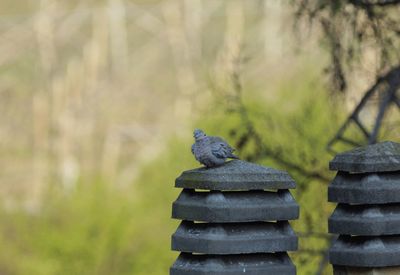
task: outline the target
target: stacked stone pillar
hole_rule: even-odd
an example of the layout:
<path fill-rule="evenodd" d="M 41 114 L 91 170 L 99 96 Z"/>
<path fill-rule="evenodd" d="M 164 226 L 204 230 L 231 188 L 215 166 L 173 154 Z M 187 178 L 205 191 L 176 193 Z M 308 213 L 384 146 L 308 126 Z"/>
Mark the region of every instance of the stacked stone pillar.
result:
<path fill-rule="evenodd" d="M 298 239 L 288 222 L 299 217 L 299 207 L 288 189 L 295 188 L 295 183 L 288 173 L 238 160 L 233 160 L 220 167 L 212 168 L 201 168 L 183 172 L 181 176 L 176 179 L 175 187 L 183 189 L 177 200 L 173 203 L 172 212 L 172 218 L 183 220 L 172 237 L 172 249 L 181 252 L 178 258 L 170 269 L 170 275 L 220 275 L 227 274 L 231 275 L 242 274 L 262 275 L 271 274 L 296 274 L 296 269 L 286 251 L 296 251 L 298 244 Z"/>
<path fill-rule="evenodd" d="M 400 274 L 400 144 L 392 142 L 383 142 L 339 154 L 330 162 L 330 169 L 338 171 L 328 190 L 328 201 L 339 203 L 329 219 L 329 233 L 339 234 L 338 238 L 333 242 L 329 252 L 329 258 L 336 275 L 359 274 Z"/>

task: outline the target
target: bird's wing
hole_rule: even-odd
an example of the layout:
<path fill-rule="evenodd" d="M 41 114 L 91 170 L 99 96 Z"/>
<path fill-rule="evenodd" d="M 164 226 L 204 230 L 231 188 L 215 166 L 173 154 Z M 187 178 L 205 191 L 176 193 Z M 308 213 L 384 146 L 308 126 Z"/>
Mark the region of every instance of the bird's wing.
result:
<path fill-rule="evenodd" d="M 226 158 L 228 157 L 232 154 L 233 150 L 222 138 L 218 137 L 209 137 L 210 139 L 211 150 L 212 154 L 218 158 Z"/>
<path fill-rule="evenodd" d="M 210 137 L 209 137 L 212 143 L 223 143 L 224 145 L 230 153 L 234 152 L 236 150 L 230 146 L 225 140 L 219 137 L 216 137 L 212 136 Z"/>

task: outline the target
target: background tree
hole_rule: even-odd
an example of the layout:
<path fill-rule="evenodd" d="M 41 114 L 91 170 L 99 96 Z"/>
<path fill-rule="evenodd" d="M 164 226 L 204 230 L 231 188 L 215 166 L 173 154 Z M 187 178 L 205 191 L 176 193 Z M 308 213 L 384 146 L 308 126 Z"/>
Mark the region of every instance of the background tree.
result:
<path fill-rule="evenodd" d="M 317 0 L 296 0 L 294 2 L 296 9 L 296 19 L 306 18 L 312 24 L 319 24 L 322 30 L 321 35 L 329 50 L 331 59 L 331 63 L 327 70 L 331 77 L 332 87 L 335 91 L 345 92 L 348 87 L 348 80 L 355 65 L 359 64 L 362 60 L 369 52 L 373 51 L 376 58 L 376 65 L 373 71 L 377 77 L 389 71 L 399 70 L 400 60 L 400 1 L 396 0 L 341 0 L 337 1 Z"/>
<path fill-rule="evenodd" d="M 357 78 L 364 73 L 368 73 L 373 80 L 363 97 L 348 118 L 327 146 L 331 147 L 336 141 L 343 141 L 354 146 L 360 145 L 366 142 L 358 142 L 344 137 L 345 130 L 353 123 L 358 127 L 366 141 L 370 144 L 379 141 L 379 133 L 384 117 L 392 102 L 400 108 L 400 102 L 396 95 L 400 85 L 400 0 L 345 0 L 337 1 L 315 0 L 299 0 L 294 2 L 296 7 L 296 22 L 306 19 L 312 25 L 319 25 L 323 41 L 330 53 L 330 65 L 325 69 L 331 80 L 331 91 L 343 93 L 347 91 L 352 78 Z M 367 106 L 374 96 L 379 98 L 378 109 L 370 127 L 363 122 L 360 113 L 365 109 L 370 110 Z M 373 66 L 362 66 L 363 61 L 373 55 Z"/>

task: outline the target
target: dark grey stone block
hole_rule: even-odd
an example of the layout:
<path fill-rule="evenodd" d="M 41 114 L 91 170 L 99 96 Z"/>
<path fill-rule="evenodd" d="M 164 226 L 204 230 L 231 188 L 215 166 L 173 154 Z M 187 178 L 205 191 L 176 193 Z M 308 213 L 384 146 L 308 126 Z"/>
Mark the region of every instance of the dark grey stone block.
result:
<path fill-rule="evenodd" d="M 231 223 L 227 224 L 215 223 L 196 223 L 183 221 L 175 233 L 172 237 L 172 249 L 177 251 L 198 253 L 211 254 L 233 254 L 256 253 L 265 253 L 289 251 L 297 250 L 297 246 L 298 242 L 297 237 L 288 222 L 265 222 L 243 223 Z"/>
<path fill-rule="evenodd" d="M 258 275 L 295 275 L 297 270 L 286 253 L 257 254 L 237 255 L 223 255 L 219 256 L 211 255 L 194 255 L 185 253 L 181 253 L 177 260 L 170 269 L 170 275 L 241 275 L 245 274 Z"/>
<path fill-rule="evenodd" d="M 241 191 L 223 192 L 219 191 L 205 192 L 195 192 L 194 190 L 184 189 L 179 196 L 177 200 L 173 203 L 172 212 L 172 217 L 176 219 L 195 221 L 216 222 L 240 222 L 259 221 L 290 220 L 297 219 L 299 215 L 299 207 L 288 190 L 279 190 L 278 192 L 258 191 Z"/>
<path fill-rule="evenodd" d="M 232 160 L 219 167 L 209 168 L 204 167 L 183 172 L 175 181 L 175 187 L 193 189 L 220 190 L 252 190 L 275 189 L 291 189 L 297 187 L 294 181 L 287 172 L 282 171 L 239 160 Z"/>
<path fill-rule="evenodd" d="M 338 234 L 374 236 L 385 235 L 400 234 L 400 204 L 372 205 L 355 205 L 339 204 L 329 219 L 328 225 L 330 233 Z"/>
<path fill-rule="evenodd" d="M 331 170 L 337 170 L 358 173 L 393 171 L 400 171 L 400 144 L 393 142 L 387 141 L 358 148 L 336 155 L 334 159 L 331 161 L 329 166 Z"/>
<path fill-rule="evenodd" d="M 390 236 L 373 237 L 357 236 L 351 236 L 345 235 L 339 237 L 333 244 L 329 251 L 329 255 L 330 263 L 334 265 L 361 267 L 374 267 L 395 266 L 400 265 L 400 235 Z"/>
<path fill-rule="evenodd" d="M 333 266 L 333 275 L 399 275 L 400 273 L 400 266 L 386 267 L 372 267 L 374 268 L 366 267 L 359 267 L 339 266 Z"/>
<path fill-rule="evenodd" d="M 331 202 L 348 203 L 371 204 L 378 204 L 395 203 L 400 202 L 400 173 L 396 172 L 375 173 L 357 174 L 352 174 L 345 172 L 338 172 L 332 183 L 328 186 L 328 200 Z"/>

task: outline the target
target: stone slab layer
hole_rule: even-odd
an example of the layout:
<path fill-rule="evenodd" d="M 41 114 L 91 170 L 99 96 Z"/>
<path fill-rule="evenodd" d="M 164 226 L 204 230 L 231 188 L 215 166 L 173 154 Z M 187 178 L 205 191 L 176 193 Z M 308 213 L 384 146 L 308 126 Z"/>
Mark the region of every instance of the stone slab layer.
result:
<path fill-rule="evenodd" d="M 329 259 L 331 264 L 343 266 L 364 267 L 381 267 L 398 266 L 400 263 L 400 235 L 390 236 L 373 237 L 355 236 L 351 236 L 345 235 L 340 237 L 334 241 L 332 246 L 329 251 Z"/>
<path fill-rule="evenodd" d="M 222 192 L 218 191 L 206 192 L 195 192 L 194 190 L 184 189 L 172 206 L 172 217 L 176 219 L 194 221 L 217 222 L 239 222 L 262 221 L 289 220 L 297 219 L 299 216 L 299 207 L 293 197 L 288 190 L 279 190 L 278 192 L 258 191 L 244 191 Z"/>
<path fill-rule="evenodd" d="M 332 202 L 345 203 L 373 204 L 400 203 L 400 173 L 396 172 L 377 173 L 357 174 L 352 174 L 345 172 L 338 172 L 338 173 L 328 188 L 328 201 Z"/>
<path fill-rule="evenodd" d="M 400 266 L 394 267 L 373 268 L 366 268 L 338 266 L 334 266 L 333 269 L 333 274 L 336 275 L 399 275 L 400 273 Z"/>
<path fill-rule="evenodd" d="M 183 172 L 175 181 L 175 187 L 182 188 L 212 190 L 254 190 L 277 189 L 292 189 L 296 187 L 295 182 L 287 172 L 278 170 L 239 160 L 232 160 L 219 167 L 209 168 L 204 167 Z"/>
<path fill-rule="evenodd" d="M 175 232 L 172 237 L 172 250 L 187 252 L 210 254 L 233 254 L 256 253 L 265 253 L 291 251 L 297 250 L 298 242 L 297 237 L 288 222 L 264 222 L 242 223 L 231 223 L 227 224 L 215 223 L 196 223 L 183 221 Z"/>
<path fill-rule="evenodd" d="M 339 204 L 329 219 L 328 224 L 329 232 L 335 234 L 357 235 L 372 236 L 387 235 L 400 234 L 400 204 L 365 205 L 357 205 Z"/>
<path fill-rule="evenodd" d="M 239 255 L 223 255 L 219 256 L 201 255 L 194 255 L 185 253 L 181 253 L 177 260 L 170 269 L 170 275 L 241 275 L 245 274 L 258 275 L 295 275 L 297 270 L 286 253 L 257 254 Z"/>

